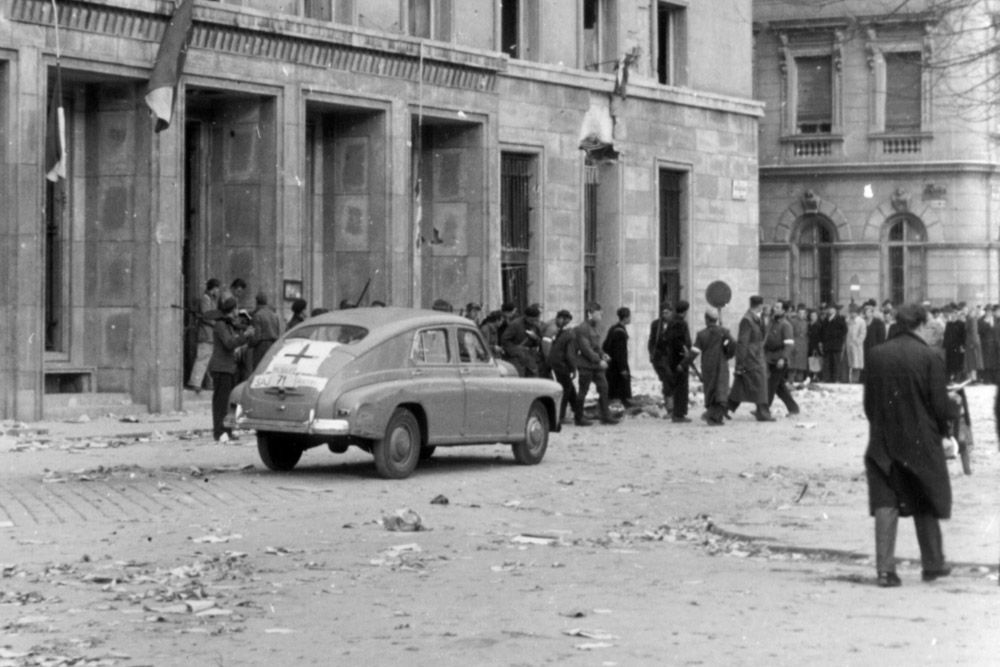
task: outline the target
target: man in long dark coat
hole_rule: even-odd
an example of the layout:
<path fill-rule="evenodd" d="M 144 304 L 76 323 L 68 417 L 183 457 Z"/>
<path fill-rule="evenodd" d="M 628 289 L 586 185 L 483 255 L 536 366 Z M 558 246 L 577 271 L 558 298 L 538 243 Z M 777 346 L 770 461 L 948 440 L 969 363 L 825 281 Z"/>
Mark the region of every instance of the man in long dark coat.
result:
<path fill-rule="evenodd" d="M 691 305 L 685 300 L 679 300 L 674 310 L 674 313 L 663 334 L 666 353 L 666 364 L 669 371 L 668 382 L 664 383 L 664 394 L 668 397 L 671 420 L 676 423 L 684 423 L 692 421 L 687 416 L 689 404 L 689 369 L 686 361 L 692 344 L 690 330 L 686 321 L 686 314 Z"/>
<path fill-rule="evenodd" d="M 734 355 L 736 346 L 728 330 L 718 325 L 719 315 L 717 309 L 709 308 L 705 314 L 706 328 L 697 333 L 691 352 L 691 357 L 700 356 L 706 411 L 702 417 L 708 424 L 714 426 L 723 425 L 730 385 L 729 360 Z"/>
<path fill-rule="evenodd" d="M 823 359 L 823 369 L 822 380 L 826 382 L 844 382 L 847 378 L 843 375 L 846 368 L 844 364 L 845 356 L 844 352 L 848 331 L 847 321 L 841 313 L 842 305 L 834 304 L 827 307 L 827 316 L 823 321 L 820 342 Z"/>
<path fill-rule="evenodd" d="M 608 367 L 606 373 L 609 389 L 609 400 L 618 400 L 627 408 L 632 397 L 630 368 L 628 358 L 628 345 L 629 335 L 625 325 L 630 323 L 631 312 L 629 308 L 623 306 L 617 310 L 618 322 L 610 327 L 603 344 L 602 349 L 609 357 Z"/>
<path fill-rule="evenodd" d="M 673 374 L 669 365 L 667 339 L 666 334 L 667 328 L 673 316 L 673 305 L 667 301 L 661 304 L 660 316 L 651 323 L 647 346 L 650 362 L 660 381 L 665 408 L 669 415 L 672 410 L 672 399 L 670 395 Z"/>
<path fill-rule="evenodd" d="M 763 345 L 765 334 L 761 313 L 763 309 L 763 298 L 757 295 L 750 296 L 750 308 L 740 321 L 735 354 L 736 359 L 735 374 L 727 402 L 727 407 L 730 412 L 734 412 L 742 401 L 756 404 L 754 415 L 758 421 L 775 421 L 768 408 L 767 377 Z"/>
<path fill-rule="evenodd" d="M 926 324 L 928 313 L 922 305 L 906 304 L 897 311 L 900 332 L 884 344 L 872 349 L 864 386 L 864 410 L 869 423 L 869 441 L 864 460 L 868 483 L 870 511 L 875 520 L 876 564 L 879 587 L 899 586 L 901 582 L 895 571 L 894 549 L 899 516 L 913 516 L 921 555 L 923 581 L 930 581 L 951 573 L 945 563 L 939 520 L 950 518 L 952 497 L 949 476 L 941 439 L 948 433 L 948 401 L 945 366 L 939 354 L 927 345 L 919 333 Z"/>
<path fill-rule="evenodd" d="M 960 311 L 958 305 L 950 304 L 945 307 L 946 321 L 943 343 L 946 361 L 946 373 L 949 378 L 959 382 L 964 376 L 965 358 L 965 340 L 966 336 L 964 315 Z"/>

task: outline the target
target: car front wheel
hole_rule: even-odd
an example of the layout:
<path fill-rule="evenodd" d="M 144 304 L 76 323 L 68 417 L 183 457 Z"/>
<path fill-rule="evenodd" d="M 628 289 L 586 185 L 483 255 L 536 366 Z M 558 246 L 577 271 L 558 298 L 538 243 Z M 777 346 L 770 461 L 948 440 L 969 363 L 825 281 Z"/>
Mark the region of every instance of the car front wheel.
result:
<path fill-rule="evenodd" d="M 512 444 L 512 449 L 515 460 L 520 464 L 531 465 L 539 463 L 543 458 L 547 448 L 550 426 L 547 412 L 544 407 L 539 401 L 534 401 L 531 406 L 526 419 L 524 441 Z"/>
<path fill-rule="evenodd" d="M 384 437 L 373 444 L 372 451 L 377 472 L 383 478 L 401 479 L 410 475 L 415 468 L 420 457 L 421 449 L 421 437 L 419 425 L 413 414 L 405 408 L 397 408 L 392 415 L 386 428 Z"/>
<path fill-rule="evenodd" d="M 258 432 L 257 441 L 259 456 L 266 467 L 271 470 L 280 471 L 287 471 L 293 469 L 300 459 L 303 451 L 302 447 L 293 441 L 287 440 L 283 441 L 277 433 Z"/>

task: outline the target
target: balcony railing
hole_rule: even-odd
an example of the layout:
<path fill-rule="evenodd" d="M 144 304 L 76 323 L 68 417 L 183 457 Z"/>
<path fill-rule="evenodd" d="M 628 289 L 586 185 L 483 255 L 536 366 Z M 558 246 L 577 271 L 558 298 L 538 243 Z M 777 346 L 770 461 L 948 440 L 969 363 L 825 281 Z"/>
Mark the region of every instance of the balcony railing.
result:
<path fill-rule="evenodd" d="M 912 132 L 906 133 L 885 133 L 869 135 L 871 156 L 875 159 L 882 158 L 905 158 L 909 156 L 919 156 L 925 151 L 925 144 L 931 137 L 930 133 Z"/>
<path fill-rule="evenodd" d="M 811 134 L 807 135 L 795 135 L 783 137 L 781 141 L 785 146 L 785 158 L 824 159 L 839 156 L 843 139 L 841 135 L 825 134 Z"/>

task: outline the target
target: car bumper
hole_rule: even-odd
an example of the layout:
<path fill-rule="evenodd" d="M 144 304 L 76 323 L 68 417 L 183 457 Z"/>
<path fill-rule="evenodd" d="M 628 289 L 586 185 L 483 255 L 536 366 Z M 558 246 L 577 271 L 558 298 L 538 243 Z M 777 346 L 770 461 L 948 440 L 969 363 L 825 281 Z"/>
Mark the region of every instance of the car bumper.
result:
<path fill-rule="evenodd" d="M 227 417 L 227 422 L 231 422 L 232 427 L 244 430 L 251 430 L 301 434 L 306 435 L 346 436 L 350 434 L 351 424 L 347 419 L 325 419 L 312 417 L 304 422 L 254 419 L 247 416 L 237 407 L 236 412 Z"/>

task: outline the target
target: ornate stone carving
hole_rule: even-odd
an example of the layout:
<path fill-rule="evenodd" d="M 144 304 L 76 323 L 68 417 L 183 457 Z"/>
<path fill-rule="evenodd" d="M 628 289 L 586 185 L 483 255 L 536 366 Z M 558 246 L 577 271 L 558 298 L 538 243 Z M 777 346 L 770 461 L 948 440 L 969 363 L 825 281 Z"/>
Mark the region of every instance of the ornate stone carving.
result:
<path fill-rule="evenodd" d="M 910 201 L 911 196 L 909 192 L 902 188 L 897 188 L 893 193 L 891 197 L 891 205 L 894 211 L 898 213 L 904 213 L 909 211 Z"/>
<path fill-rule="evenodd" d="M 819 211 L 820 200 L 819 198 L 812 189 L 806 189 L 802 196 L 801 201 L 804 212 L 809 213 L 815 213 Z"/>

